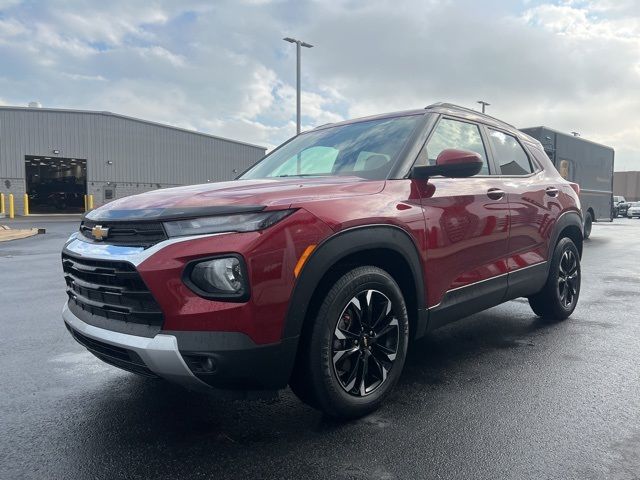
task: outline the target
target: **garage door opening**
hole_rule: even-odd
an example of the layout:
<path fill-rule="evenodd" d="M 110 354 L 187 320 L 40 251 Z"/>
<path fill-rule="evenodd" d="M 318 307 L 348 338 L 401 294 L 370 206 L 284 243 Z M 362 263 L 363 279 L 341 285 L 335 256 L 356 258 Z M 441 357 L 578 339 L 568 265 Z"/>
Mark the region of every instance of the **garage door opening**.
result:
<path fill-rule="evenodd" d="M 26 176 L 26 187 L 29 200 L 31 213 L 82 213 L 84 209 L 84 196 L 87 192 L 86 171 L 86 160 L 82 159 L 50 157 L 29 155 L 25 156 Z"/>

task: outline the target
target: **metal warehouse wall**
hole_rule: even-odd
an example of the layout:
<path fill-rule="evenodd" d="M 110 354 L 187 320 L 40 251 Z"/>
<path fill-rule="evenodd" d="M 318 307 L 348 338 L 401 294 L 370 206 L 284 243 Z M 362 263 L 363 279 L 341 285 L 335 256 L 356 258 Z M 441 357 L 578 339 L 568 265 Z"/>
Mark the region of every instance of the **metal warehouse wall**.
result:
<path fill-rule="evenodd" d="M 0 107 L 0 192 L 16 195 L 16 213 L 22 213 L 22 197 L 25 192 L 25 155 L 87 159 L 88 194 L 94 194 L 96 206 L 104 203 L 104 187 L 110 182 L 109 188 L 114 188 L 115 198 L 163 187 L 233 179 L 237 175 L 233 170 L 242 171 L 264 156 L 265 148 L 143 121 L 105 112 L 89 112 L 34 108 Z M 60 150 L 58 155 L 53 154 L 54 149 Z"/>
<path fill-rule="evenodd" d="M 614 172 L 614 195 L 624 196 L 627 201 L 640 201 L 640 171 L 627 171 L 625 172 Z"/>

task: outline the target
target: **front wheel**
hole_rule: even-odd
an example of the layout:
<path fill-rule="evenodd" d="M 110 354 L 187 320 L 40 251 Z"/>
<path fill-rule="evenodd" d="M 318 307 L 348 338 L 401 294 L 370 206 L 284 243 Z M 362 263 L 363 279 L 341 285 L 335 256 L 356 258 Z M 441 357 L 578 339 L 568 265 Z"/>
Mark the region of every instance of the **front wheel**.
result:
<path fill-rule="evenodd" d="M 409 324 L 406 306 L 401 290 L 393 278 L 384 270 L 370 265 L 353 269 L 340 278 L 325 295 L 312 326 L 300 347 L 305 349 L 298 359 L 302 365 L 297 365 L 291 384 L 292 389 L 303 401 L 321 410 L 329 416 L 341 418 L 356 418 L 369 413 L 379 407 L 397 382 L 403 368 L 406 355 L 409 335 Z"/>
<path fill-rule="evenodd" d="M 535 314 L 547 320 L 563 320 L 569 317 L 576 307 L 580 293 L 581 275 L 580 257 L 577 248 L 571 239 L 565 237 L 560 240 L 555 248 L 546 284 L 540 292 L 528 298 L 531 307 Z"/>

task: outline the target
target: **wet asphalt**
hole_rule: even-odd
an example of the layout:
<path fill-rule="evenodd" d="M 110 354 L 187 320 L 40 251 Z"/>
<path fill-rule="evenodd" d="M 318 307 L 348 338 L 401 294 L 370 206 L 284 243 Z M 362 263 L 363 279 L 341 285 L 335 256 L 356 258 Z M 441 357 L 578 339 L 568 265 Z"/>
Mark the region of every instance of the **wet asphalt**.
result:
<path fill-rule="evenodd" d="M 551 325 L 534 317 L 525 300 L 516 300 L 445 327 L 413 345 L 401 381 L 387 404 L 372 416 L 346 423 L 332 421 L 299 402 L 288 389 L 271 401 L 225 401 L 189 392 L 164 382 L 140 378 L 101 363 L 70 338 L 59 315 L 65 297 L 59 255 L 64 240 L 76 227 L 77 220 L 40 218 L 14 221 L 13 227 L 30 224 L 47 228 L 47 234 L 0 245 L 0 478 L 96 478 L 222 478 L 455 479 L 640 479 L 640 220 L 617 219 L 613 224 L 596 224 L 584 250 L 582 291 L 578 308 L 569 320 Z"/>

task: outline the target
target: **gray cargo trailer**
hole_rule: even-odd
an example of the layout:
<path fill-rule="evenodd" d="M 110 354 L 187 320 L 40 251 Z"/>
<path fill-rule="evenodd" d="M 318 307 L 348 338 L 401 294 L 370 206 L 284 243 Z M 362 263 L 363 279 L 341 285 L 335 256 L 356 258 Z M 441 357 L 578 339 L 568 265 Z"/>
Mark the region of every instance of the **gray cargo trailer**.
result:
<path fill-rule="evenodd" d="M 547 154 L 563 177 L 580 185 L 580 197 L 585 225 L 585 237 L 589 237 L 592 221 L 613 221 L 613 186 L 614 152 L 613 148 L 590 141 L 578 136 L 567 134 L 545 127 L 531 127 L 520 130 L 541 142 Z"/>

